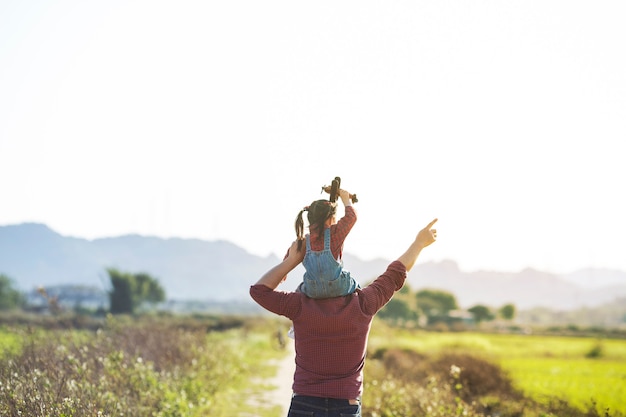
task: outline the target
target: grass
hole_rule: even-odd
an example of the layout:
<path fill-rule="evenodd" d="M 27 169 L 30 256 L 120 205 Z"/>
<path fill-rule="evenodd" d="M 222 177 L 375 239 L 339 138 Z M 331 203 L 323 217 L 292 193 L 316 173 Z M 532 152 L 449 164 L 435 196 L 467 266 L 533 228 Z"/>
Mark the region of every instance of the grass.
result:
<path fill-rule="evenodd" d="M 499 360 L 503 368 L 509 371 L 516 385 L 526 393 L 541 402 L 545 402 L 550 398 L 555 396 L 567 401 L 571 405 L 583 410 L 594 401 L 600 413 L 606 409 L 626 414 L 626 406 L 624 399 L 626 392 L 626 361 L 598 360 L 583 358 L 534 358 L 522 357 Z"/>
<path fill-rule="evenodd" d="M 220 322 L 190 319 L 144 318 L 110 318 L 98 331 L 71 329 L 19 328 L 16 332 L 0 331 L 0 344 L 4 352 L 0 355 L 0 415 L 45 415 L 51 417 L 91 415 L 106 417 L 120 416 L 159 417 L 233 416 L 278 417 L 279 407 L 246 401 L 268 389 L 261 382 L 276 372 L 273 361 L 286 353 L 272 347 L 271 330 L 266 324 L 233 319 Z"/>
<path fill-rule="evenodd" d="M 21 345 L 21 338 L 17 333 L 5 328 L 0 327 L 0 359 L 6 355 L 10 355 L 19 352 Z"/>
<path fill-rule="evenodd" d="M 437 333 L 386 328 L 381 322 L 375 322 L 370 340 L 370 350 L 392 346 L 396 348 L 410 349 L 427 354 L 441 354 L 447 352 L 465 352 L 488 360 L 501 366 L 510 376 L 515 387 L 535 400 L 545 403 L 555 398 L 565 400 L 571 405 L 585 410 L 593 401 L 599 413 L 603 416 L 606 409 L 626 415 L 626 402 L 624 398 L 626 391 L 626 340 L 607 339 L 603 340 L 580 337 L 570 337 L 475 333 L 469 332 Z"/>
<path fill-rule="evenodd" d="M 276 362 L 287 354 L 274 343 L 279 320 L 226 318 L 116 318 L 106 319 L 97 330 L 60 327 L 13 326 L 0 328 L 0 415 L 36 415 L 44 406 L 49 417 L 86 415 L 117 416 L 124 410 L 124 416 L 183 417 L 210 416 L 281 417 L 279 407 L 267 403 L 264 396 L 272 388 L 267 381 L 276 373 Z M 527 335 L 485 334 L 468 332 L 440 333 L 390 328 L 375 319 L 368 348 L 369 358 L 365 368 L 364 417 L 389 417 L 399 415 L 421 415 L 431 417 L 458 415 L 473 417 L 498 414 L 503 417 L 626 416 L 622 398 L 626 389 L 626 340 Z M 451 364 L 462 369 L 458 375 L 451 375 Z"/>

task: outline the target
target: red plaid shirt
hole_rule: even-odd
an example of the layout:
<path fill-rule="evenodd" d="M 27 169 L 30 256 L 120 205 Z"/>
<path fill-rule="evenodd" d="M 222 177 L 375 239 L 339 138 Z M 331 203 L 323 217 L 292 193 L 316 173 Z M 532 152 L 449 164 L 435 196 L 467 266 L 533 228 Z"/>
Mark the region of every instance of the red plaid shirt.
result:
<path fill-rule="evenodd" d="M 296 368 L 292 389 L 296 394 L 327 398 L 352 399 L 359 397 L 362 393 L 363 372 L 369 332 L 374 315 L 392 298 L 393 294 L 403 286 L 406 276 L 406 268 L 401 262 L 395 261 L 390 264 L 385 272 L 366 287 L 346 296 L 324 299 L 312 299 L 299 292 L 285 292 L 274 290 L 262 284 L 250 286 L 250 295 L 259 305 L 276 314 L 284 316 L 292 320 L 295 333 Z"/>

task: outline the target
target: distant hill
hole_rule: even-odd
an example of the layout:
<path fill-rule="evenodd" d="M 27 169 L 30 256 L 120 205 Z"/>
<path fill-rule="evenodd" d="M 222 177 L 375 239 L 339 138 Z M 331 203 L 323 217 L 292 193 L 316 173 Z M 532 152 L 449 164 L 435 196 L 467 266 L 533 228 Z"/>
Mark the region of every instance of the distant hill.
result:
<path fill-rule="evenodd" d="M 166 239 L 136 235 L 90 240 L 62 236 L 42 224 L 26 223 L 0 227 L 0 272 L 11 277 L 22 291 L 29 291 L 38 286 L 79 285 L 108 289 L 108 276 L 105 268 L 112 267 L 131 273 L 145 272 L 158 279 L 165 289 L 169 300 L 196 300 L 249 302 L 248 288 L 265 272 L 280 260 L 278 256 L 258 257 L 227 241 L 209 241 L 174 238 Z M 479 303 L 497 307 L 510 302 L 523 309 L 543 306 L 558 309 L 570 309 L 596 306 L 626 296 L 626 272 L 600 269 L 585 269 L 569 275 L 561 276 L 530 269 L 515 273 L 488 271 L 463 272 L 454 261 L 418 263 L 409 274 L 407 282 L 413 289 L 432 288 L 445 290 L 454 294 L 462 307 L 466 308 Z M 384 270 L 390 260 L 380 259 L 365 261 L 345 252 L 343 262 L 362 285 L 368 283 Z M 293 290 L 300 281 L 303 271 L 300 265 L 279 289 Z"/>
<path fill-rule="evenodd" d="M 518 309 L 541 307 L 568 310 L 584 307 L 593 307 L 608 303 L 626 295 L 626 272 L 598 269 L 589 269 L 566 275 L 557 275 L 532 269 L 526 269 L 516 273 L 489 271 L 464 272 L 459 270 L 457 264 L 451 261 L 417 264 L 409 274 L 408 281 L 412 288 L 435 288 L 447 290 L 455 295 L 460 305 L 466 308 L 476 304 L 484 304 L 498 307 L 506 303 L 514 303 Z M 592 287 L 580 285 L 577 280 L 585 272 L 594 278 L 596 284 Z M 621 281 L 614 280 L 619 273 Z M 605 285 L 601 283 L 606 276 Z"/>
<path fill-rule="evenodd" d="M 31 223 L 13 226 L 0 227 L 0 272 L 10 276 L 22 290 L 29 290 L 37 286 L 53 286 L 61 284 L 76 284 L 94 286 L 107 290 L 109 282 L 106 269 L 112 267 L 131 273 L 145 272 L 158 279 L 165 289 L 169 299 L 234 300 L 248 298 L 248 286 L 279 260 L 275 257 L 259 258 L 226 241 L 211 242 L 192 239 L 165 239 L 132 235 L 104 239 L 88 240 L 61 236 L 44 225 Z"/>

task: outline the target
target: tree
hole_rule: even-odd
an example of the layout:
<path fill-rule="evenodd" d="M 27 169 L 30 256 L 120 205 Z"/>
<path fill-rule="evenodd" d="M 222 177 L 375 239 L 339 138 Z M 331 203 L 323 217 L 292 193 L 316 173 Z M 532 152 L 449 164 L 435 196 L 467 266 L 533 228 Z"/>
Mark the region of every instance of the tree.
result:
<path fill-rule="evenodd" d="M 515 306 L 512 304 L 506 304 L 500 308 L 498 312 L 500 316 L 501 317 L 506 320 L 511 320 L 515 317 L 516 310 Z"/>
<path fill-rule="evenodd" d="M 468 310 L 473 316 L 477 324 L 483 321 L 492 320 L 494 316 L 488 307 L 483 305 L 476 305 L 468 309 Z"/>
<path fill-rule="evenodd" d="M 135 275 L 137 293 L 140 297 L 139 304 L 144 303 L 155 304 L 165 300 L 165 292 L 157 280 L 145 273 L 140 273 Z"/>
<path fill-rule="evenodd" d="M 409 285 L 405 283 L 402 288 L 397 292 L 400 294 L 410 294 L 411 290 L 411 289 Z"/>
<path fill-rule="evenodd" d="M 132 314 L 145 303 L 153 304 L 165 300 L 165 291 L 156 279 L 145 273 L 134 274 L 121 272 L 114 268 L 107 269 L 111 282 L 112 289 L 109 293 L 110 305 L 110 312 L 113 314 Z"/>
<path fill-rule="evenodd" d="M 14 286 L 13 280 L 5 274 L 0 274 L 0 310 L 7 310 L 14 309 L 21 306 L 24 301 L 24 297 Z"/>
<path fill-rule="evenodd" d="M 406 301 L 400 299 L 392 298 L 380 311 L 378 314 L 383 319 L 392 322 L 397 323 L 401 321 L 409 321 L 417 319 L 417 313 L 411 309 Z"/>
<path fill-rule="evenodd" d="M 132 292 L 131 287 L 132 275 L 124 273 L 112 268 L 107 269 L 111 282 L 112 289 L 109 293 L 110 305 L 110 312 L 113 314 L 132 314 L 134 310 L 132 298 Z"/>
<path fill-rule="evenodd" d="M 417 292 L 416 295 L 417 304 L 420 310 L 427 316 L 439 316 L 444 315 L 453 310 L 459 309 L 455 296 L 451 293 L 445 291 L 437 290 L 425 289 Z"/>

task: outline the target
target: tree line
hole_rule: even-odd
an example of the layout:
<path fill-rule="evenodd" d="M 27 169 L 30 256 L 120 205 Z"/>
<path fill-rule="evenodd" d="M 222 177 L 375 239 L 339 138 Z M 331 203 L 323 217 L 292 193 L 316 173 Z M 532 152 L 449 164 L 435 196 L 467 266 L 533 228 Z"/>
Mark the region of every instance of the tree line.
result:
<path fill-rule="evenodd" d="M 111 288 L 107 291 L 109 299 L 109 313 L 114 314 L 133 314 L 142 309 L 152 307 L 166 299 L 165 290 L 156 278 L 146 273 L 133 273 L 121 271 L 115 268 L 108 268 L 107 271 Z M 18 309 L 25 306 L 26 297 L 16 288 L 15 281 L 5 274 L 0 274 L 0 311 Z M 49 295 L 44 288 L 38 288 L 40 295 L 45 298 L 52 313 L 60 312 L 60 308 L 56 297 Z"/>
<path fill-rule="evenodd" d="M 432 325 L 438 322 L 450 323 L 463 320 L 463 316 L 454 313 L 464 312 L 470 315 L 475 324 L 500 318 L 506 320 L 511 320 L 515 317 L 516 309 L 513 304 L 506 304 L 497 309 L 481 304 L 474 305 L 466 310 L 460 310 L 455 296 L 450 292 L 434 289 L 423 289 L 415 292 L 406 284 L 393 299 L 392 298 L 379 314 L 382 319 L 394 324 L 420 323 L 426 325 Z M 143 309 L 154 307 L 158 303 L 166 299 L 165 291 L 157 279 L 146 273 L 132 273 L 119 270 L 115 268 L 106 268 L 111 288 L 107 291 L 109 299 L 109 313 L 114 314 L 133 314 Z M 0 274 L 0 310 L 9 310 L 23 307 L 25 303 L 25 296 L 17 290 L 13 280 L 5 274 Z M 46 293 L 45 289 L 40 288 L 39 292 L 48 302 L 49 307 L 52 313 L 59 311 L 59 307 L 56 299 Z"/>
<path fill-rule="evenodd" d="M 483 304 L 477 304 L 465 310 L 460 309 L 455 296 L 450 292 L 434 289 L 424 289 L 414 292 L 407 283 L 396 296 L 389 301 L 379 314 L 382 319 L 392 324 L 399 325 L 414 324 L 418 323 L 425 326 L 440 323 L 448 324 L 461 323 L 467 323 L 470 318 L 472 324 L 478 325 L 482 322 L 489 321 L 499 318 L 509 321 L 515 317 L 516 309 L 514 304 L 508 303 L 498 308 L 494 308 Z"/>

